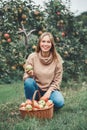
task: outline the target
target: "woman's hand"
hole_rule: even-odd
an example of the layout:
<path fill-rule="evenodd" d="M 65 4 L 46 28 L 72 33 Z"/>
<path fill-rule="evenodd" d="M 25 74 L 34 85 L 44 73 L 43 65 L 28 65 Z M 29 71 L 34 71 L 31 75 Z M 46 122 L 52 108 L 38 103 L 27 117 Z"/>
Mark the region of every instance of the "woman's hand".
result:
<path fill-rule="evenodd" d="M 26 72 L 31 78 L 34 74 L 33 70 L 30 70 Z"/>
<path fill-rule="evenodd" d="M 51 86 L 43 96 L 44 99 L 44 97 L 49 99 L 52 91 L 54 91 L 54 88 L 52 87 Z"/>

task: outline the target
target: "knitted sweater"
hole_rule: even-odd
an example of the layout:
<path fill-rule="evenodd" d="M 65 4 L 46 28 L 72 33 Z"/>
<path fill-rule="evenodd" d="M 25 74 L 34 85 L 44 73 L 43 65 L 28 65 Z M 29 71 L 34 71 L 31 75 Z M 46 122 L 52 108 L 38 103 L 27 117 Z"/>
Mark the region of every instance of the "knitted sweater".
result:
<path fill-rule="evenodd" d="M 53 87 L 55 89 L 53 90 L 58 89 L 60 90 L 60 83 L 61 85 L 63 71 L 62 60 L 59 54 L 56 56 L 58 56 L 58 60 L 54 61 L 52 54 L 51 53 L 49 57 L 43 57 L 39 51 L 39 53 L 33 52 L 35 53 L 31 53 L 28 57 L 26 61 L 26 62 L 25 66 L 29 64 L 31 64 L 33 67 L 34 74 L 34 78 L 36 81 L 36 82 L 40 88 L 44 91 L 47 91 L 49 87 Z M 28 77 L 30 76 L 26 73 L 25 72 L 23 77 L 24 81 L 26 78 L 25 78 L 27 74 L 27 78 Z"/>

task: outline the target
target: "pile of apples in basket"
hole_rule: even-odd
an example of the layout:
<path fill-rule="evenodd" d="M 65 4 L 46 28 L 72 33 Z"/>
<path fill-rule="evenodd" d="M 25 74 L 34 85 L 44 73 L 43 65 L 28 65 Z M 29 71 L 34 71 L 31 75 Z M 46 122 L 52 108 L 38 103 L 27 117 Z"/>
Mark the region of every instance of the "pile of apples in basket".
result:
<path fill-rule="evenodd" d="M 42 99 L 41 97 L 39 101 L 35 100 L 26 99 L 26 101 L 21 103 L 19 110 L 20 108 L 20 110 L 29 111 L 35 111 L 49 108 L 52 104 L 53 106 L 53 102 L 52 101 L 47 99 L 47 98 L 42 97 Z"/>

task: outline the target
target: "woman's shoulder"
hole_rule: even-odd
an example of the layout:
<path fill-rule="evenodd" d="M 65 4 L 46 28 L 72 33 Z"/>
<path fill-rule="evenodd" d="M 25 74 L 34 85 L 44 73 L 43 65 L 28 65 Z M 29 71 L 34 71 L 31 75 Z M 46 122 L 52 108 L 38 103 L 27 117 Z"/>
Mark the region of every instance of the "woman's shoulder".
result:
<path fill-rule="evenodd" d="M 29 57 L 33 58 L 37 56 L 37 52 L 31 52 L 33 53 L 29 54 Z"/>

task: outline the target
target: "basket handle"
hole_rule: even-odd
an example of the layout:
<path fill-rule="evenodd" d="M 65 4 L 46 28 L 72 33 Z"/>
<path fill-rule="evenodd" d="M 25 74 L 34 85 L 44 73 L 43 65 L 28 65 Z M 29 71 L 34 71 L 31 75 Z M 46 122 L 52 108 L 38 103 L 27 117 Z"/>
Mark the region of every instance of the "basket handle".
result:
<path fill-rule="evenodd" d="M 39 97 L 39 100 L 41 96 L 39 90 L 35 90 L 35 92 L 34 92 L 32 100 L 34 100 L 36 96 L 37 92 Z"/>
<path fill-rule="evenodd" d="M 35 91 L 32 98 L 32 104 L 34 107 L 34 102 L 37 92 L 39 97 L 39 100 L 41 96 L 39 90 L 35 90 Z"/>

